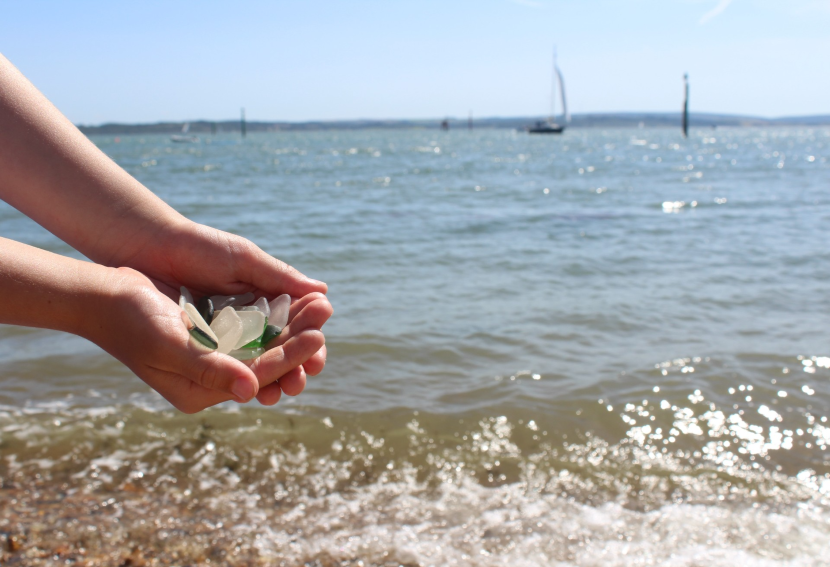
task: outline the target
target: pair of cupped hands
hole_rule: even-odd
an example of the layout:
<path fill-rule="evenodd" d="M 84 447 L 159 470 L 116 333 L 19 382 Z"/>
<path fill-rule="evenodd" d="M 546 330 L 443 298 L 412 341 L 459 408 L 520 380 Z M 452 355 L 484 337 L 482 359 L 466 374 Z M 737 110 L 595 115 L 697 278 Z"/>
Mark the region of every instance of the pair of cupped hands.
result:
<path fill-rule="evenodd" d="M 294 397 L 303 391 L 307 376 L 320 374 L 326 362 L 325 340 L 321 328 L 334 311 L 325 295 L 327 288 L 325 283 L 308 278 L 295 269 L 267 254 L 251 242 L 241 237 L 187 221 L 153 245 L 136 247 L 123 258 L 112 258 L 106 264 L 119 267 L 112 270 L 109 300 L 105 317 L 99 318 L 83 334 L 117 358 L 179 410 L 189 414 L 229 400 L 245 403 L 255 398 L 263 405 L 276 405 L 283 393 Z M 292 299 L 287 325 L 279 336 L 269 342 L 263 355 L 251 361 L 241 361 L 205 348 L 192 339 L 177 301 L 182 284 L 197 298 L 204 295 L 233 295 L 248 292 L 271 299 L 287 293 Z"/>

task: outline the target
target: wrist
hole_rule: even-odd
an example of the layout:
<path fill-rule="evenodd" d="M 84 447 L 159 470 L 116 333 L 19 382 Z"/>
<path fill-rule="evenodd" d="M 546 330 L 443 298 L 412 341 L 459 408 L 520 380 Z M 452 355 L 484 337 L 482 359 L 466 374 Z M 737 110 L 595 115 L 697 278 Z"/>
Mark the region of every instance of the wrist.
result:
<path fill-rule="evenodd" d="M 132 230 L 123 232 L 133 237 L 121 237 L 130 243 L 117 248 L 117 252 L 108 257 L 103 263 L 111 268 L 129 267 L 154 277 L 159 276 L 156 272 L 159 266 L 158 259 L 169 257 L 169 252 L 180 245 L 181 236 L 187 234 L 193 230 L 192 226 L 197 224 L 171 209 L 163 214 L 141 223 Z"/>
<path fill-rule="evenodd" d="M 71 306 L 71 314 L 66 323 L 66 328 L 60 329 L 83 337 L 99 344 L 100 337 L 109 331 L 109 321 L 115 320 L 120 316 L 119 297 L 123 292 L 120 288 L 118 275 L 119 269 L 89 263 L 79 270 L 84 272 L 79 279 L 79 287 Z"/>

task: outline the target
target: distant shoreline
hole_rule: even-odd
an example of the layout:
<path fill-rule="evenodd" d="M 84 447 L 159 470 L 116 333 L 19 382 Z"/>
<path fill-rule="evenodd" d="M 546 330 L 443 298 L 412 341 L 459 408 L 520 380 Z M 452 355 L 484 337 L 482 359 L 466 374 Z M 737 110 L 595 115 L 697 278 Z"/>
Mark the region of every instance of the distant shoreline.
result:
<path fill-rule="evenodd" d="M 251 132 L 352 130 L 369 129 L 438 129 L 442 118 L 412 120 L 400 119 L 378 120 L 350 120 L 294 122 L 282 121 L 246 121 L 246 129 Z M 80 130 L 88 135 L 141 134 L 180 134 L 185 123 L 189 125 L 189 134 L 199 134 L 240 132 L 240 120 L 209 121 L 205 120 L 147 123 L 140 124 L 108 123 L 97 125 L 77 125 Z M 680 127 L 680 113 L 593 113 L 573 115 L 569 128 L 665 127 Z M 711 127 L 806 126 L 830 126 L 830 115 L 769 118 L 723 114 L 691 113 L 689 123 L 692 128 Z M 474 118 L 473 128 L 492 128 L 523 129 L 541 119 L 537 116 L 525 117 L 502 117 Z M 468 128 L 468 118 L 448 118 L 450 130 Z"/>

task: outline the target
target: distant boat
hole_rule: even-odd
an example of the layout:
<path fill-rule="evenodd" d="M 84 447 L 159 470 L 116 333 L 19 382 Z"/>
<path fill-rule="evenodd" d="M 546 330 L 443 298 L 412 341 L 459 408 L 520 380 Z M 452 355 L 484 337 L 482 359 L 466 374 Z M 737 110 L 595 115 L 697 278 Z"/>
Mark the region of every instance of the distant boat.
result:
<path fill-rule="evenodd" d="M 187 135 L 189 131 L 189 123 L 185 123 L 182 128 L 182 134 L 177 134 L 171 135 L 171 141 L 178 143 L 197 143 L 201 140 L 197 136 Z"/>
<path fill-rule="evenodd" d="M 569 121 L 569 117 L 567 109 L 564 81 L 562 74 L 556 63 L 556 54 L 554 51 L 553 64 L 553 77 L 551 89 L 551 112 L 550 116 L 547 120 L 537 121 L 534 126 L 528 127 L 527 131 L 532 134 L 559 134 L 563 132 L 565 128 L 565 123 Z M 555 119 L 556 115 L 556 100 L 557 84 L 562 107 L 562 124 L 557 123 Z"/>

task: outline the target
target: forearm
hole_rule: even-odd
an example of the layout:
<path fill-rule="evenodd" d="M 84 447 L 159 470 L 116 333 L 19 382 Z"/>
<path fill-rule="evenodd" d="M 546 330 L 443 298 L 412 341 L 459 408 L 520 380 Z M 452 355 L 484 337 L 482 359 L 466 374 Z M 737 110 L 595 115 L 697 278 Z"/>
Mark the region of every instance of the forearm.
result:
<path fill-rule="evenodd" d="M 0 54 L 0 197 L 13 206 L 95 261 L 108 265 L 122 265 L 153 243 L 158 242 L 159 231 L 183 226 L 189 222 L 105 155 L 72 124 L 7 60 Z"/>
<path fill-rule="evenodd" d="M 0 323 L 53 329 L 78 334 L 89 338 L 92 333 L 91 324 L 95 314 L 106 311 L 108 300 L 112 295 L 110 284 L 114 270 L 95 264 L 61 256 L 0 237 Z"/>

